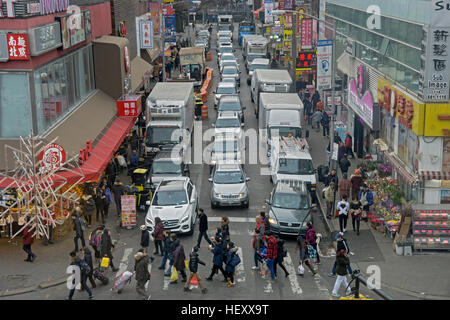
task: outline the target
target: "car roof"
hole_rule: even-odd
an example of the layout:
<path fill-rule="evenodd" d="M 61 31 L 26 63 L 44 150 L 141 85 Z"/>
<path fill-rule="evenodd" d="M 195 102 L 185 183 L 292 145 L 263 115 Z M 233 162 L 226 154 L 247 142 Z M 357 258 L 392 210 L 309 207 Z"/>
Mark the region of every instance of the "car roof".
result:
<path fill-rule="evenodd" d="M 235 53 L 223 53 L 221 57 L 222 58 L 228 56 L 233 56 L 235 59 L 236 61 L 236 58 L 234 54 Z"/>
<path fill-rule="evenodd" d="M 175 154 L 171 151 L 161 151 L 159 152 L 158 152 L 153 161 L 164 160 L 173 160 L 182 158 L 181 152 L 181 150 L 179 154 Z"/>
<path fill-rule="evenodd" d="M 220 98 L 220 102 L 226 102 L 230 101 L 234 102 L 236 102 L 234 101 L 241 102 L 240 99 L 239 95 L 235 94 L 236 95 L 225 95 Z"/>
<path fill-rule="evenodd" d="M 308 194 L 308 187 L 306 182 L 305 181 L 297 180 L 285 180 L 281 179 L 283 180 L 279 180 L 274 188 L 276 193 L 277 192 L 287 192 L 304 193 Z"/>
<path fill-rule="evenodd" d="M 234 88 L 235 86 L 236 85 L 231 82 L 220 82 L 218 85 L 218 87 L 232 87 Z"/>
<path fill-rule="evenodd" d="M 235 66 L 225 66 L 223 67 L 224 71 L 226 69 L 233 69 L 237 71 L 237 67 Z"/>
<path fill-rule="evenodd" d="M 256 58 L 250 63 L 253 64 L 268 64 L 270 63 L 269 59 L 261 58 Z"/>
<path fill-rule="evenodd" d="M 169 178 L 164 178 L 160 183 L 158 189 L 159 191 L 163 191 L 178 190 L 182 189 L 184 190 L 186 184 L 189 178 L 187 177 L 173 177 Z"/>
<path fill-rule="evenodd" d="M 240 166 L 237 162 L 233 163 L 218 163 L 216 166 L 216 172 L 219 171 L 242 171 L 242 170 Z"/>

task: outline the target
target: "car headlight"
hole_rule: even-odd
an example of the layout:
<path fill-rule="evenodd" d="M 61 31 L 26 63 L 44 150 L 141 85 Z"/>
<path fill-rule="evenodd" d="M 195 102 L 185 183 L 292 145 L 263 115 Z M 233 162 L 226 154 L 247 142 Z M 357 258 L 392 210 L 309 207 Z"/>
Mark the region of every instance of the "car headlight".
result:
<path fill-rule="evenodd" d="M 316 188 L 316 184 L 311 184 L 311 190 L 315 190 Z"/>
<path fill-rule="evenodd" d="M 214 192 L 214 196 L 217 198 L 222 198 L 222 194 Z"/>
<path fill-rule="evenodd" d="M 239 194 L 240 199 L 241 198 L 243 198 L 247 197 L 248 193 L 249 192 L 245 191 Z"/>
<path fill-rule="evenodd" d="M 187 215 L 181 219 L 180 223 L 182 223 L 180 224 L 184 223 L 189 220 L 189 214 Z"/>
<path fill-rule="evenodd" d="M 147 223 L 153 225 L 154 225 L 154 222 L 152 218 L 151 217 L 147 217 L 146 220 Z"/>
<path fill-rule="evenodd" d="M 277 225 L 278 223 L 278 222 L 275 216 L 272 211 L 269 211 L 269 223 Z"/>

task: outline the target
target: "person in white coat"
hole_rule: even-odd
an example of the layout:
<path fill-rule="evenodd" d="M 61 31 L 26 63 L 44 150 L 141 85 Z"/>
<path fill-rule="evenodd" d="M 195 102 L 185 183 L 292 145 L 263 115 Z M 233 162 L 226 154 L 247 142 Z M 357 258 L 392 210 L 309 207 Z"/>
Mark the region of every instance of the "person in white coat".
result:
<path fill-rule="evenodd" d="M 347 195 L 343 195 L 342 200 L 338 202 L 337 206 L 340 230 L 343 234 L 346 230 L 348 215 L 350 207 L 350 205 L 348 201 L 347 200 Z"/>

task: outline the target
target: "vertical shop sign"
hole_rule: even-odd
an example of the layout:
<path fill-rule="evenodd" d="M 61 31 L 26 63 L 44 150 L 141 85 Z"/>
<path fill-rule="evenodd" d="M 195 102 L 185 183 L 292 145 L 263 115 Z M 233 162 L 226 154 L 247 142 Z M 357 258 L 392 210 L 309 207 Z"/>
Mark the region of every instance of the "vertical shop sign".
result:
<path fill-rule="evenodd" d="M 151 2 L 150 5 L 150 10 L 151 18 L 153 23 L 153 27 L 154 35 L 159 35 L 161 32 L 161 16 L 162 12 L 161 5 L 159 2 Z"/>
<path fill-rule="evenodd" d="M 285 16 L 285 28 L 290 29 L 292 29 L 293 25 L 293 14 L 291 13 L 287 13 Z"/>
<path fill-rule="evenodd" d="M 303 18 L 301 24 L 301 49 L 312 49 L 313 39 L 313 19 L 307 18 L 308 19 Z"/>
<path fill-rule="evenodd" d="M 28 39 L 27 34 L 18 34 L 20 33 L 15 34 L 9 33 L 7 36 L 8 51 L 9 55 L 9 60 L 29 60 L 30 58 L 29 48 L 28 43 Z"/>
<path fill-rule="evenodd" d="M 292 10 L 293 8 L 293 0 L 284 0 L 284 9 L 287 10 Z"/>
<path fill-rule="evenodd" d="M 270 24 L 273 23 L 273 13 L 272 13 L 274 6 L 273 0 L 266 0 L 264 1 L 265 13 L 265 22 L 266 24 Z"/>
<path fill-rule="evenodd" d="M 317 46 L 317 84 L 319 90 L 324 90 L 331 89 L 331 82 L 332 84 L 331 76 L 331 72 L 332 46 L 332 40 L 319 40 Z"/>
<path fill-rule="evenodd" d="M 369 127 L 373 130 L 378 130 L 378 121 L 375 121 L 374 104 L 373 98 L 370 91 L 365 91 L 366 84 L 367 78 L 364 67 L 360 65 L 357 72 L 357 79 L 351 79 L 349 83 L 348 96 L 348 103 L 352 110 L 360 116 Z"/>
<path fill-rule="evenodd" d="M 121 197 L 122 221 L 122 226 L 125 227 L 134 227 L 137 225 L 136 212 L 136 200 L 134 195 L 122 195 Z"/>
<path fill-rule="evenodd" d="M 140 47 L 143 49 L 153 49 L 153 25 L 152 21 L 140 21 Z"/>
<path fill-rule="evenodd" d="M 7 38 L 7 34 L 5 33 L 0 33 L 0 62 L 8 61 L 9 57 L 8 47 Z"/>

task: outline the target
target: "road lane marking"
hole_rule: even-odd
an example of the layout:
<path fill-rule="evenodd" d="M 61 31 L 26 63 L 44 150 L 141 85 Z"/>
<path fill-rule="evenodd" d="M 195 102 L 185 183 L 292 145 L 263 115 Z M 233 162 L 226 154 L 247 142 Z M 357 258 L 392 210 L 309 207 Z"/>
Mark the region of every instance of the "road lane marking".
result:
<path fill-rule="evenodd" d="M 297 279 L 297 273 L 289 253 L 288 252 L 286 256 L 284 259 L 286 268 L 289 273 L 289 274 L 288 278 L 291 285 L 292 290 L 294 294 L 298 294 L 299 295 L 303 293 Z"/>
<path fill-rule="evenodd" d="M 129 257 L 133 250 L 133 248 L 126 248 L 124 251 L 124 253 L 120 263 L 119 270 L 116 274 L 115 278 L 117 279 L 118 276 L 122 273 L 127 270 Z"/>
<path fill-rule="evenodd" d="M 245 274 L 243 258 L 243 252 L 241 247 L 238 247 L 238 249 L 237 253 L 239 256 L 241 260 L 241 261 L 236 267 L 236 276 L 237 282 L 245 282 Z"/>
<path fill-rule="evenodd" d="M 249 218 L 239 217 L 228 217 L 230 222 L 243 223 L 255 222 L 254 221 L 254 219 L 251 220 L 253 220 L 252 222 Z M 223 217 L 208 217 L 208 222 L 221 222 L 222 218 Z"/>

